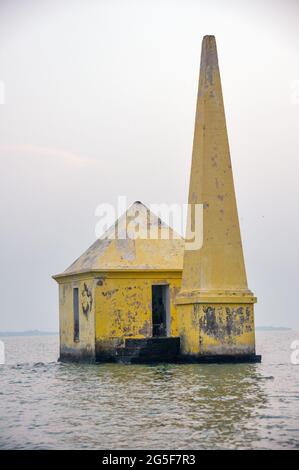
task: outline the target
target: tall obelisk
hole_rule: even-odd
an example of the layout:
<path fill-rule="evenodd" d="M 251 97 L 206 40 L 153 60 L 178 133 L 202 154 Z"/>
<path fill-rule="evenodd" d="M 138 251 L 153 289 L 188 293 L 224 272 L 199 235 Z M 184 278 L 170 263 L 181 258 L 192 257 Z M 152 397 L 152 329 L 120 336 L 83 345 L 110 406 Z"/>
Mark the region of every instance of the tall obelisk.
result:
<path fill-rule="evenodd" d="M 177 297 L 179 332 L 181 339 L 181 351 L 183 355 L 198 356 L 223 355 L 246 356 L 250 360 L 255 358 L 255 339 L 253 305 L 256 299 L 248 288 L 242 246 L 230 155 L 216 45 L 215 36 L 205 36 L 203 39 L 195 125 L 189 193 L 189 205 L 202 204 L 202 246 L 195 249 L 186 240 L 184 260 L 182 286 L 181 291 Z M 189 214 L 188 227 L 196 227 L 195 210 L 191 210 Z"/>

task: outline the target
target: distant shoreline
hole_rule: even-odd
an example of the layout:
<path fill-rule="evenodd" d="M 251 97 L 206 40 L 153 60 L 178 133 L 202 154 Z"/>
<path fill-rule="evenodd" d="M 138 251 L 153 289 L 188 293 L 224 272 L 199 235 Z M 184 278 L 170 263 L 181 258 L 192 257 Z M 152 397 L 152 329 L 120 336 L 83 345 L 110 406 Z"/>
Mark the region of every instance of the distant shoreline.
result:
<path fill-rule="evenodd" d="M 289 327 L 283 327 L 265 326 L 258 326 L 254 328 L 256 329 L 254 330 L 259 331 L 289 331 L 293 329 Z"/>
<path fill-rule="evenodd" d="M 30 336 L 48 336 L 59 335 L 59 332 L 53 332 L 34 330 L 27 330 L 29 331 L 9 332 L 0 332 L 0 337 L 4 337 L 23 336 L 23 337 Z M 292 330 L 292 328 L 286 327 L 264 326 L 258 326 L 254 329 L 257 331 L 288 331 Z"/>
<path fill-rule="evenodd" d="M 42 336 L 57 335 L 60 333 L 56 332 L 51 332 L 35 330 L 27 330 L 29 331 L 11 332 L 0 332 L 0 337 L 20 336 Z"/>

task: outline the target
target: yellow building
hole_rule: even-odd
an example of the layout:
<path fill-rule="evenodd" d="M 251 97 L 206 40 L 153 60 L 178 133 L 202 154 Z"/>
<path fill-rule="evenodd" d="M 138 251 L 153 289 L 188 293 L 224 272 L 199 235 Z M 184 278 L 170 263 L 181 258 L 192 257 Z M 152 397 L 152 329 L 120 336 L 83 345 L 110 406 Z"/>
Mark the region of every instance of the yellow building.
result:
<path fill-rule="evenodd" d="M 60 359 L 83 359 L 100 361 L 115 360 L 129 361 L 136 356 L 136 361 L 140 356 L 149 361 L 157 360 L 161 357 L 171 360 L 179 351 L 178 331 L 175 298 L 181 285 L 184 243 L 182 238 L 139 202 L 135 202 L 118 221 L 62 274 L 53 277 L 59 284 L 60 337 Z M 138 225 L 138 239 L 135 231 Z M 149 238 L 150 231 L 155 238 Z"/>
<path fill-rule="evenodd" d="M 203 37 L 189 192 L 189 208 L 196 209 L 188 211 L 188 227 L 197 227 L 196 208 L 200 206 L 202 215 L 200 228 L 202 245 L 190 248 L 187 236 L 185 242 L 140 203 L 136 202 L 131 207 L 102 238 L 97 241 L 63 273 L 54 277 L 59 284 L 60 334 L 60 359 L 74 358 L 101 361 L 113 360 L 126 362 L 179 361 L 213 362 L 232 361 L 261 361 L 255 353 L 254 307 L 256 299 L 248 287 L 241 238 L 226 124 L 215 36 Z M 139 230 L 136 238 L 136 227 L 129 222 L 139 211 L 138 222 Z"/>

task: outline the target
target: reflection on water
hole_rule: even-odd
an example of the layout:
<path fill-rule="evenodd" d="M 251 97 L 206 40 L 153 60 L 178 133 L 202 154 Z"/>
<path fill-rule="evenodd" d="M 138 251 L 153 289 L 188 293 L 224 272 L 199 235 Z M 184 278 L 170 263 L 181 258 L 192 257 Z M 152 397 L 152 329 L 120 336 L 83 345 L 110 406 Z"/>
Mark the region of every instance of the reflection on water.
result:
<path fill-rule="evenodd" d="M 299 447 L 298 366 L 291 365 L 289 359 L 289 347 L 292 340 L 299 336 L 296 332 L 258 333 L 259 353 L 263 354 L 263 364 L 213 365 L 103 365 L 57 364 L 58 337 L 5 338 L 7 364 L 0 369 L 1 384 L 0 395 L 0 448 L 87 448 L 132 449 L 136 448 L 155 449 L 267 448 L 290 448 Z"/>

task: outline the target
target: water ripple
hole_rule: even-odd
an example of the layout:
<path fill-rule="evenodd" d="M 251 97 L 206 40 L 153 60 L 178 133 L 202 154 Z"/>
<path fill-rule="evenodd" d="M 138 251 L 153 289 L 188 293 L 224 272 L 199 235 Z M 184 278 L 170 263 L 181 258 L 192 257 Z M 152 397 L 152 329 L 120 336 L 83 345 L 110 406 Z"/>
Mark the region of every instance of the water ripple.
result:
<path fill-rule="evenodd" d="M 0 448 L 29 449 L 98 449 L 102 448 L 119 449 L 137 448 L 158 449 L 196 449 L 299 448 L 298 367 L 291 365 L 287 353 L 283 356 L 280 351 L 288 351 L 288 345 L 299 334 L 287 332 L 272 333 L 264 332 L 258 335 L 263 364 L 205 365 L 172 365 L 162 364 L 154 366 L 139 365 L 125 366 L 113 364 L 99 365 L 57 364 L 58 337 L 24 338 L 5 338 L 7 358 L 7 364 L 0 369 Z"/>

